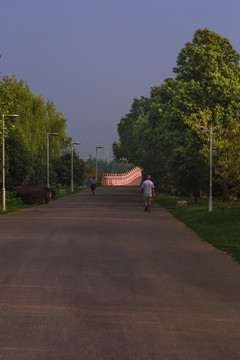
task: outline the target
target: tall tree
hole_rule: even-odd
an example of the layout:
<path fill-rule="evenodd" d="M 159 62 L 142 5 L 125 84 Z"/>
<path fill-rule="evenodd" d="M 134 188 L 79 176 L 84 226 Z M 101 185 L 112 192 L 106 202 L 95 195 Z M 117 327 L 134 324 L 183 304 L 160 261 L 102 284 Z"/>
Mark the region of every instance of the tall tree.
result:
<path fill-rule="evenodd" d="M 14 75 L 12 78 L 4 77 L 0 83 L 0 107 L 1 111 L 0 115 L 10 113 L 18 113 L 20 118 L 14 119 L 9 118 L 5 125 L 5 137 L 11 136 L 14 127 L 17 131 L 18 137 L 18 147 L 24 149 L 23 153 L 28 153 L 28 157 L 27 165 L 24 166 L 25 172 L 24 182 L 29 182 L 41 185 L 46 185 L 46 144 L 47 132 L 59 132 L 58 139 L 51 140 L 50 149 L 55 157 L 59 157 L 63 151 L 69 148 L 71 141 L 65 132 L 66 126 L 66 120 L 61 113 L 58 113 L 53 102 L 49 101 L 46 102 L 42 96 L 37 96 L 32 93 L 27 83 L 21 80 L 19 82 Z M 14 164 L 14 159 L 10 159 L 8 154 L 9 164 Z M 13 150 L 10 153 L 15 156 Z"/>
<path fill-rule="evenodd" d="M 138 119 L 146 114 L 149 109 L 150 103 L 149 99 L 144 97 L 140 99 L 135 98 L 129 113 L 123 117 L 118 125 L 118 131 L 121 141 L 118 147 L 115 143 L 114 148 L 115 152 L 114 154 L 118 161 L 121 158 L 126 158 L 131 163 L 138 163 L 137 154 L 139 144 L 139 140 L 136 136 L 135 129 L 137 125 L 136 123 Z"/>
<path fill-rule="evenodd" d="M 69 152 L 65 154 L 64 154 L 60 157 L 54 160 L 54 182 L 57 184 L 65 185 L 70 186 L 71 184 L 71 153 Z M 85 175 L 84 169 L 85 165 L 83 160 L 79 158 L 74 149 L 73 154 L 73 178 L 74 184 L 79 186 L 83 184 Z"/>
<path fill-rule="evenodd" d="M 222 188 L 227 190 L 226 184 L 232 185 L 233 181 L 236 181 L 238 177 L 235 170 L 235 175 L 229 175 L 234 173 L 234 167 L 236 163 L 234 159 L 235 155 L 238 151 L 238 146 L 230 140 L 230 134 L 235 128 L 235 134 L 239 132 L 239 127 L 238 123 L 240 118 L 240 69 L 239 64 L 240 56 L 233 48 L 228 39 L 222 37 L 207 29 L 201 30 L 200 29 L 195 32 L 192 43 L 187 43 L 180 53 L 177 60 L 177 66 L 173 70 L 177 74 L 176 79 L 188 83 L 193 82 L 199 85 L 202 90 L 199 94 L 199 99 L 201 103 L 201 111 L 196 112 L 196 116 L 187 119 L 187 123 L 199 133 L 201 120 L 208 129 L 211 125 L 214 129 L 214 143 L 218 150 L 218 159 L 215 163 L 215 172 L 222 183 Z M 211 111 L 211 122 L 206 122 L 200 114 L 206 113 L 207 111 Z M 229 149 L 229 141 L 231 141 L 231 148 L 233 150 L 226 155 L 226 149 Z M 224 163 L 231 167 L 227 170 L 222 168 Z M 227 157 L 232 160 L 226 162 Z M 224 195 L 225 199 L 228 191 Z"/>

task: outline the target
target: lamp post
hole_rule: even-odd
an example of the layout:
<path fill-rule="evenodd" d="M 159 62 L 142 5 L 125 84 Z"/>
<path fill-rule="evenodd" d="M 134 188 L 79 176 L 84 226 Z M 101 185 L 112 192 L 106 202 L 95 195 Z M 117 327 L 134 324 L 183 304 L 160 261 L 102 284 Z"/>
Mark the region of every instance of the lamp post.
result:
<path fill-rule="evenodd" d="M 5 117 L 13 117 L 11 118 L 19 117 L 19 115 L 17 114 L 2 114 L 2 156 L 3 154 L 2 169 L 3 178 L 2 185 L 2 210 L 5 211 L 6 211 L 6 197 L 5 180 L 5 138 L 4 134 L 5 128 Z"/>
<path fill-rule="evenodd" d="M 212 123 L 211 121 L 210 129 L 205 131 L 203 126 L 201 126 L 202 134 L 209 134 L 209 138 L 210 152 L 210 157 L 209 161 L 210 165 L 209 172 L 210 172 L 209 177 L 209 212 L 211 212 L 213 208 L 213 204 L 212 189 L 212 159 L 213 155 L 212 140 L 212 134 L 213 136 L 212 127 Z"/>
<path fill-rule="evenodd" d="M 102 149 L 104 147 L 102 146 L 96 146 L 96 171 L 95 175 L 97 184 L 98 184 L 98 174 L 97 159 L 97 151 L 98 149 Z"/>
<path fill-rule="evenodd" d="M 71 158 L 71 192 L 73 192 L 73 145 L 80 145 L 80 142 L 72 142 Z"/>
<path fill-rule="evenodd" d="M 49 177 L 49 136 L 56 136 L 60 133 L 47 133 L 47 197 L 48 199 L 48 194 L 50 190 Z"/>

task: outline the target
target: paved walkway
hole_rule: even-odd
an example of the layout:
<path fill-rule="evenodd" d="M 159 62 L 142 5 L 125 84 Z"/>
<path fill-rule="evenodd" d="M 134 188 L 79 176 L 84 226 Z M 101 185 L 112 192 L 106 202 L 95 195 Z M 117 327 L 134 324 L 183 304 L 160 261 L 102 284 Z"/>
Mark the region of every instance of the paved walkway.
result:
<path fill-rule="evenodd" d="M 50 359 L 67 360 L 240 360 L 240 266 L 229 257 L 201 240 L 191 231 L 154 203 L 150 214 L 143 211 L 143 202 L 137 188 L 102 187 L 97 189 L 97 196 L 92 196 L 89 190 L 45 205 L 0 217 L 0 360 L 46 360 Z"/>

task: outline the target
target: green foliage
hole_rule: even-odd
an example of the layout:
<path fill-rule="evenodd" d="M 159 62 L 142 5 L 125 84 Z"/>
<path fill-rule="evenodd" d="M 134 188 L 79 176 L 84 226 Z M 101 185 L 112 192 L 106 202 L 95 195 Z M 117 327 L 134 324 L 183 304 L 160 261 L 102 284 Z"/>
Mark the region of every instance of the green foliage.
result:
<path fill-rule="evenodd" d="M 226 78 L 229 78 L 229 73 L 233 73 L 235 76 L 239 76 L 239 65 L 240 55 L 235 51 L 227 38 L 223 38 L 219 35 L 205 28 L 204 30 L 198 29 L 194 34 L 192 43 L 188 42 L 179 54 L 177 60 L 177 65 L 173 70 L 177 75 L 177 80 L 182 80 L 187 82 L 193 79 L 206 87 L 209 87 L 208 81 L 211 80 L 218 74 Z"/>
<path fill-rule="evenodd" d="M 6 203 L 9 205 L 20 206 L 24 205 L 23 204 L 22 199 L 16 196 L 16 192 L 14 192 L 6 191 Z"/>
<path fill-rule="evenodd" d="M 70 152 L 61 156 L 57 159 L 55 159 L 54 164 L 54 170 L 55 174 L 52 176 L 54 184 L 55 183 L 57 183 L 70 186 L 71 182 L 71 154 Z M 79 186 L 83 185 L 84 181 L 85 173 L 84 169 L 85 165 L 83 160 L 79 158 L 75 151 L 73 151 L 73 180 L 74 184 Z"/>
<path fill-rule="evenodd" d="M 37 157 L 33 159 L 31 159 L 31 164 L 29 161 L 29 165 L 32 164 L 28 182 L 27 183 L 29 184 L 42 186 L 46 186 L 46 162 L 42 159 Z"/>
<path fill-rule="evenodd" d="M 3 114 L 15 113 L 20 116 L 17 118 L 6 117 L 4 134 L 6 142 L 6 188 L 11 189 L 22 184 L 46 185 L 46 144 L 48 132 L 57 132 L 60 134 L 56 137 L 51 137 L 50 142 L 50 155 L 51 159 L 60 157 L 64 152 L 68 151 L 71 142 L 71 138 L 67 136 L 65 131 L 66 125 L 66 120 L 61 113 L 58 113 L 52 101 L 45 101 L 43 97 L 34 95 L 31 91 L 27 83 L 23 81 L 18 81 L 14 75 L 12 78 L 4 77 L 0 83 L 0 117 Z M 0 135 L 2 138 L 2 128 L 0 128 Z"/>
<path fill-rule="evenodd" d="M 5 142 L 5 147 L 6 153 L 5 157 L 6 163 L 6 183 L 9 190 L 13 190 L 21 184 L 27 183 L 29 179 L 32 166 L 31 168 L 32 163 L 32 159 L 29 152 L 26 148 L 21 136 L 15 131 L 8 135 L 8 137 Z"/>
<path fill-rule="evenodd" d="M 128 172 L 133 166 L 126 161 L 127 160 L 123 161 L 124 160 L 120 161 L 113 160 L 109 162 L 106 161 L 101 159 L 97 160 L 98 174 L 110 173 L 108 174 L 119 174 Z M 91 170 L 90 174 L 90 178 L 95 172 L 96 164 L 96 158 L 91 158 L 93 159 L 88 159 L 86 162 L 86 166 L 90 166 Z"/>
<path fill-rule="evenodd" d="M 91 162 L 90 164 L 88 161 L 85 163 L 85 167 L 84 176 L 85 174 L 84 181 L 84 185 L 88 185 L 89 184 L 89 180 L 93 175 L 94 173 L 95 175 L 95 165 Z"/>
<path fill-rule="evenodd" d="M 209 145 L 206 137 L 201 136 L 200 132 L 201 120 L 208 129 L 211 124 L 201 115 L 211 111 L 211 121 L 214 131 L 214 145 L 217 149 L 218 156 L 214 160 L 215 180 L 235 187 L 240 184 L 238 147 L 240 130 L 240 69 L 239 64 L 240 56 L 233 48 L 228 40 L 207 29 L 199 29 L 194 34 L 193 41 L 186 44 L 179 54 L 177 60 L 177 65 L 173 70 L 176 74 L 176 79 L 168 78 L 161 86 L 152 88 L 149 98 L 134 99 L 130 112 L 123 117 L 118 125 L 118 130 L 120 142 L 113 145 L 115 159 L 126 158 L 131 162 L 144 168 L 145 172 L 154 174 L 157 187 L 164 192 L 168 189 L 180 193 L 193 194 L 196 202 L 201 190 L 206 192 L 208 187 Z"/>

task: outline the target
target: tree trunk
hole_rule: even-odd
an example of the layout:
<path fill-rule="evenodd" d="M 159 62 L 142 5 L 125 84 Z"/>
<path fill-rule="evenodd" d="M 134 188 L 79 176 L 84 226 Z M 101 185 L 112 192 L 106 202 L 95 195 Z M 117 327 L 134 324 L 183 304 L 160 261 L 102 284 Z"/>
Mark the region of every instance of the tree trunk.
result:
<path fill-rule="evenodd" d="M 230 202 L 230 197 L 229 192 L 228 185 L 227 183 L 223 183 L 222 185 L 221 183 L 222 195 L 222 201 L 225 202 Z"/>

